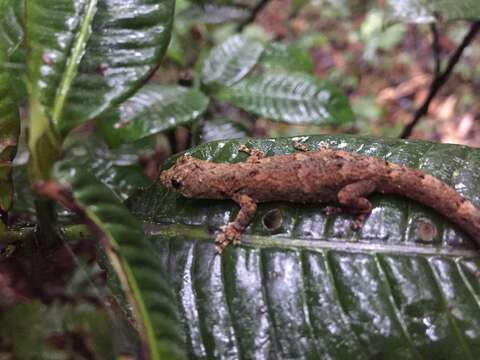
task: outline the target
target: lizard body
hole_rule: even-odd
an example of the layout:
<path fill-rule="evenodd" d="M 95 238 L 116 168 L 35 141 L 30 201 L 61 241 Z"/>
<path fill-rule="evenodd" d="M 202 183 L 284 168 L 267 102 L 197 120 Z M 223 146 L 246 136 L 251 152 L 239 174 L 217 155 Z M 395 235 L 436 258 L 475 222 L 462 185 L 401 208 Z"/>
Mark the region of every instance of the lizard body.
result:
<path fill-rule="evenodd" d="M 194 158 L 189 155 L 184 155 L 169 169 L 162 172 L 160 177 L 163 184 L 189 198 L 210 199 L 231 199 L 241 206 L 235 221 L 222 228 L 222 232 L 216 237 L 217 249 L 220 253 L 229 243 L 239 244 L 241 234 L 255 215 L 257 203 L 273 201 L 284 201 L 306 203 L 338 202 L 343 209 L 358 216 L 353 228 L 360 228 L 373 207 L 366 197 L 373 193 L 394 194 L 406 197 L 432 208 L 453 222 L 480 244 L 480 210 L 441 180 L 417 170 L 387 162 L 381 159 L 343 151 L 324 149 L 314 152 L 304 152 L 266 157 L 260 151 L 242 146 L 241 150 L 251 154 L 246 162 L 233 164 L 227 163 L 215 163 Z"/>

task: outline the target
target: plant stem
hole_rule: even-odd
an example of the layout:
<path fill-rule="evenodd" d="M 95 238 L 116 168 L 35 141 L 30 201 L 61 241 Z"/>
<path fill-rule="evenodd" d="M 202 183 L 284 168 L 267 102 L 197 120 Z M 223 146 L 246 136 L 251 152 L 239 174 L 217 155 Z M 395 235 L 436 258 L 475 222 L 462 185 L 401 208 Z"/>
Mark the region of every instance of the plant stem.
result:
<path fill-rule="evenodd" d="M 244 28 L 255 20 L 257 16 L 265 7 L 268 4 L 269 0 L 260 0 L 257 5 L 253 8 L 250 14 L 246 19 L 239 23 L 237 30 L 239 32 L 243 31 Z"/>
<path fill-rule="evenodd" d="M 31 227 L 26 227 L 24 228 L 16 229 L 12 229 L 5 231 L 0 231 L 0 245 L 6 245 L 20 243 L 25 241 L 32 240 L 35 234 L 35 228 Z M 87 239 L 91 239 L 94 235 L 90 231 L 86 225 L 80 224 L 75 225 L 70 225 L 65 227 L 60 230 L 63 234 L 66 241 L 79 241 Z"/>
<path fill-rule="evenodd" d="M 445 70 L 440 75 L 435 77 L 431 84 L 429 93 L 426 99 L 420 108 L 418 109 L 410 123 L 406 125 L 399 137 L 404 139 L 410 137 L 413 130 L 423 116 L 427 114 L 431 103 L 438 92 L 448 80 L 453 70 L 463 54 L 464 50 L 468 47 L 475 38 L 480 29 L 480 22 L 474 22 L 459 46 L 451 57 Z"/>

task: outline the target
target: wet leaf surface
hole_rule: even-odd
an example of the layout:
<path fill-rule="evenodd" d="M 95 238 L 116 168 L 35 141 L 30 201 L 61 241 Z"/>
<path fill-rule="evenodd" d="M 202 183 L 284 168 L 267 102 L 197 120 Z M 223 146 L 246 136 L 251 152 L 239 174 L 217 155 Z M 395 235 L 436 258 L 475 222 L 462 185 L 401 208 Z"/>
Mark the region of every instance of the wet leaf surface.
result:
<path fill-rule="evenodd" d="M 237 215 L 238 207 L 231 201 L 190 200 L 180 197 L 157 184 L 146 192 L 138 193 L 129 200 L 129 207 L 144 221 L 162 261 L 169 270 L 170 278 L 182 305 L 182 312 L 191 358 L 216 357 L 265 358 L 310 358 L 329 357 L 338 359 L 397 358 L 463 358 L 474 359 L 480 350 L 480 289 L 478 278 L 480 271 L 480 257 L 472 242 L 438 214 L 416 203 L 394 196 L 372 196 L 374 209 L 361 232 L 355 234 L 350 227 L 353 217 L 345 214 L 327 218 L 322 211 L 326 205 L 274 203 L 261 204 L 254 220 L 247 230 L 241 246 L 228 248 L 222 257 L 214 253 L 214 231 Z M 237 151 L 241 143 L 261 149 L 270 155 L 294 152 L 292 141 L 302 141 L 311 150 L 323 145 L 379 157 L 426 171 L 449 183 L 480 207 L 480 179 L 476 171 L 480 161 L 480 151 L 462 146 L 350 136 L 312 136 L 292 139 L 240 140 L 221 141 L 202 145 L 190 151 L 193 156 L 219 162 L 245 161 L 246 155 Z M 273 231 L 264 225 L 265 216 L 273 210 L 281 212 L 282 224 Z M 417 225 L 426 222 L 437 229 L 432 241 L 418 236 Z"/>

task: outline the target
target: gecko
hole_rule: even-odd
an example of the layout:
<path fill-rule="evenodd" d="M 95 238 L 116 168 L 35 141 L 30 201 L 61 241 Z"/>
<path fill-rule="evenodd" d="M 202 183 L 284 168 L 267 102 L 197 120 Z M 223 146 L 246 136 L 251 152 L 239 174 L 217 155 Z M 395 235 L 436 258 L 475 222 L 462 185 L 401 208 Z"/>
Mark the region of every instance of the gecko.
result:
<path fill-rule="evenodd" d="M 241 234 L 255 216 L 258 202 L 282 201 L 304 203 L 326 203 L 337 202 L 340 206 L 337 210 L 349 212 L 357 217 L 351 225 L 354 230 L 359 230 L 372 210 L 372 205 L 367 197 L 374 193 L 399 195 L 418 202 L 437 211 L 469 235 L 480 245 L 480 210 L 451 187 L 435 177 L 415 169 L 389 162 L 378 158 L 345 151 L 322 148 L 318 151 L 308 151 L 304 144 L 293 144 L 299 152 L 283 155 L 266 156 L 262 151 L 242 145 L 239 150 L 250 154 L 245 162 L 235 163 L 216 163 L 195 158 L 188 153 L 180 157 L 174 165 L 160 174 L 160 182 L 169 189 L 177 191 L 186 198 L 209 199 L 231 199 L 239 205 L 240 209 L 234 221 L 222 227 L 215 240 L 217 252 L 221 253 L 229 243 L 240 244 Z"/>

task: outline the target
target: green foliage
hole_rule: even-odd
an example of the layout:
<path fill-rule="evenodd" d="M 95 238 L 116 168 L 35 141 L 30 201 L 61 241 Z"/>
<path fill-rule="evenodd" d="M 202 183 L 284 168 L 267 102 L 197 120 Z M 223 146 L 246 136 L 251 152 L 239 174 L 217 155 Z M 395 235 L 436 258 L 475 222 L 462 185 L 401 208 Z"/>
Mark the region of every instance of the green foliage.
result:
<path fill-rule="evenodd" d="M 138 155 L 132 153 L 132 149 L 122 147 L 114 150 L 110 149 L 98 139 L 87 141 L 82 137 L 73 141 L 65 147 L 64 154 L 62 161 L 64 167 L 69 166 L 73 168 L 78 167 L 83 169 L 100 181 L 105 185 L 116 195 L 119 200 L 124 200 L 130 196 L 134 191 L 149 186 L 150 182 L 139 165 Z"/>
<path fill-rule="evenodd" d="M 169 273 L 181 302 L 191 358 L 229 355 L 250 358 L 404 358 L 475 358 L 480 350 L 480 314 L 478 277 L 480 258 L 471 241 L 437 214 L 416 203 L 395 196 L 372 196 L 374 208 L 361 233 L 351 231 L 352 215 L 324 216 L 324 204 L 262 203 L 254 220 L 247 230 L 241 247 L 229 247 L 221 257 L 214 254 L 213 231 L 236 215 L 238 208 L 233 202 L 185 199 L 158 184 L 146 192 L 138 193 L 128 203 L 134 214 L 156 224 L 151 226 L 158 254 L 168 266 Z M 293 141 L 300 141 L 312 150 L 325 146 L 375 156 L 420 169 L 437 177 L 456 187 L 464 196 L 480 206 L 480 179 L 476 171 L 480 163 L 480 151 L 471 148 L 417 141 L 386 140 L 347 136 L 311 136 L 313 137 L 222 141 L 202 145 L 189 151 L 193 156 L 218 162 L 245 161 L 246 155 L 238 151 L 241 144 L 260 149 L 270 155 L 294 152 Z M 433 229 L 428 236 L 423 229 L 425 225 Z"/>
<path fill-rule="evenodd" d="M 217 141 L 188 150 L 195 156 L 215 161 L 242 162 L 246 155 L 238 153 L 239 145 L 246 142 L 270 155 L 291 152 L 293 139 L 224 140 L 248 136 L 257 125 L 244 120 L 251 114 L 287 124 L 339 126 L 353 124 L 354 118 L 347 96 L 338 87 L 312 75 L 314 68 L 308 47 L 326 45 L 330 39 L 316 33 L 292 43 L 268 42 L 265 33 L 231 35 L 258 2 L 225 0 L 181 2 L 170 58 L 182 66 L 182 76 L 155 72 L 167 48 L 172 32 L 174 0 L 0 0 L 0 215 L 6 220 L 12 197 L 11 162 L 17 150 L 21 114 L 25 114 L 30 157 L 15 169 L 15 225 L 35 223 L 35 231 L 23 228 L 10 239 L 23 239 L 24 234 L 35 234 L 35 245 L 25 242 L 36 263 L 26 272 L 36 281 L 33 294 L 26 295 L 25 303 L 4 309 L 0 300 L 0 357 L 27 359 L 114 358 L 125 351 L 117 348 L 119 342 L 138 356 L 159 359 L 194 358 L 430 358 L 475 358 L 480 351 L 479 256 L 465 237 L 433 211 L 396 197 L 373 197 L 375 208 L 360 234 L 350 231 L 351 216 L 326 217 L 322 205 L 263 203 L 240 248 L 229 247 L 222 258 L 213 252 L 213 230 L 232 218 L 238 210 L 232 202 L 189 200 L 170 193 L 158 184 L 152 186 L 139 164 L 139 149 L 146 145 L 158 152 L 153 137 L 181 126 L 191 127 L 190 143 Z M 464 147 L 344 136 L 340 137 L 296 137 L 314 150 L 323 144 L 375 156 L 416 167 L 447 181 L 479 206 L 480 182 L 473 170 L 479 167 L 480 153 Z M 382 10 L 372 9 L 362 26 L 360 39 L 369 44 L 371 54 L 397 45 L 406 27 L 402 24 L 385 29 L 386 20 L 395 19 L 410 22 L 431 22 L 443 19 L 479 19 L 480 9 L 475 1 L 406 0 L 385 2 Z M 106 259 L 90 259 L 96 272 L 85 274 L 73 271 L 73 281 L 61 284 L 63 292 L 52 300 L 49 287 L 40 280 L 51 259 L 49 251 L 65 239 L 70 261 L 81 263 L 72 250 L 84 247 Z M 325 0 L 316 3 L 344 7 L 344 14 L 370 10 L 374 1 Z M 80 244 L 73 242 L 78 221 L 86 223 L 103 248 L 97 251 L 82 237 Z M 32 285 L 0 272 L 0 293 Z M 23 258 L 16 259 L 16 244 L 0 245 L 0 260 L 10 256 L 23 267 Z M 99 263 L 107 272 L 111 294 L 104 284 L 92 290 L 92 279 L 100 276 Z M 180 304 L 188 346 L 178 324 L 176 304 Z M 293 0 L 293 13 L 308 5 L 308 1 Z M 50 196 L 50 201 L 33 196 L 31 188 Z M 155 168 L 163 154 L 156 154 L 148 165 Z M 375 109 L 360 109 L 365 117 L 374 117 Z M 122 203 L 134 192 L 138 193 L 127 202 L 138 220 Z M 39 293 L 44 303 L 28 300 Z M 180 79 L 183 85 L 162 85 Z M 8 230 L 0 223 L 0 236 Z M 96 303 L 101 296 L 109 305 Z M 208 46 L 226 37 L 211 50 Z M 155 74 L 155 82 L 144 85 Z M 54 274 L 63 280 L 65 273 Z"/>
<path fill-rule="evenodd" d="M 213 49 L 203 64 L 202 75 L 202 82 L 207 85 L 214 84 L 229 86 L 233 85 L 247 75 L 257 63 L 264 49 L 263 45 L 259 42 L 249 40 L 241 35 L 236 35 L 229 38 L 224 42 Z"/>
<path fill-rule="evenodd" d="M 132 142 L 150 135 L 175 128 L 192 122 L 206 111 L 209 99 L 200 91 L 179 86 L 165 86 L 152 84 L 144 86 L 139 92 L 101 118 L 99 122 L 100 129 L 111 146 L 118 146 L 119 144 Z"/>
<path fill-rule="evenodd" d="M 21 2 L 14 0 L 3 0 L 0 4 L 0 213 L 6 213 L 12 207 L 13 189 L 11 176 L 12 174 L 11 163 L 16 153 L 17 145 L 20 129 L 20 117 L 17 100 L 15 96 L 14 79 L 11 70 L 7 67 L 21 43 L 23 38 L 23 33 L 18 14 Z"/>
<path fill-rule="evenodd" d="M 163 278 L 164 270 L 155 255 L 151 243 L 144 236 L 141 224 L 132 217 L 128 211 L 111 191 L 91 174 L 84 169 L 81 163 L 76 166 L 69 162 L 59 162 L 55 168 L 53 176 L 63 184 L 67 184 L 72 190 L 72 199 L 76 204 L 72 206 L 79 209 L 86 216 L 101 235 L 112 265 L 120 279 L 124 289 L 137 317 L 151 359 L 182 359 L 183 339 L 180 331 L 177 327 L 176 308 L 169 285 Z"/>
<path fill-rule="evenodd" d="M 389 0 L 387 3 L 387 8 L 391 17 L 402 21 L 414 23 L 432 23 L 440 20 L 480 20 L 480 2 L 473 0 L 461 0 L 455 1 L 451 0 L 447 1 L 441 0 Z"/>
<path fill-rule="evenodd" d="M 352 122 L 354 117 L 347 98 L 333 85 L 308 75 L 300 74 L 267 74 L 248 78 L 228 88 L 221 89 L 215 96 L 219 99 L 226 101 L 241 108 L 261 116 L 291 123 L 308 123 L 337 125 Z"/>
<path fill-rule="evenodd" d="M 38 92 L 39 101 L 60 133 L 64 134 L 82 122 L 93 118 L 132 94 L 156 68 L 168 44 L 173 14 L 173 0 L 164 0 L 160 5 L 148 0 L 131 0 L 123 1 L 121 6 L 113 2 L 93 0 L 85 1 L 59 0 L 35 0 L 27 2 L 27 34 L 31 51 L 29 58 L 31 89 L 32 94 Z M 132 10 L 142 7 L 143 11 L 132 17 Z"/>
<path fill-rule="evenodd" d="M 267 45 L 258 64 L 266 69 L 273 70 L 281 70 L 295 72 L 313 73 L 313 63 L 311 57 L 305 49 L 295 45 L 288 45 L 278 42 L 274 42 Z"/>
<path fill-rule="evenodd" d="M 38 302 L 31 302 L 11 307 L 8 312 L 0 315 L 2 325 L 0 329 L 0 349 L 9 351 L 7 359 L 33 360 L 38 359 L 52 359 L 65 360 L 70 359 L 75 347 L 84 346 L 89 354 L 106 359 L 115 359 L 111 352 L 113 345 L 114 336 L 103 336 L 107 332 L 114 335 L 110 330 L 114 326 L 108 314 L 90 305 L 76 306 L 64 306 L 57 304 L 47 306 Z M 0 351 L 0 357 L 4 356 Z"/>

